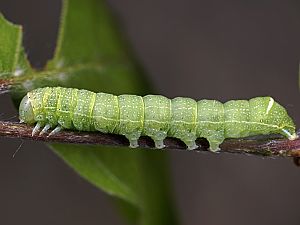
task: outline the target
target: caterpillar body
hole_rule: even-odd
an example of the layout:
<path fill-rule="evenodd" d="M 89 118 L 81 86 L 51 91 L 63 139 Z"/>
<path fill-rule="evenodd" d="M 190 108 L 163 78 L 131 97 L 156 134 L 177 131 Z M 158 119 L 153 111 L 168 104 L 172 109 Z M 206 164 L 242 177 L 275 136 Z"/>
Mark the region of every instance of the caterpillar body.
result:
<path fill-rule="evenodd" d="M 174 137 L 183 141 L 190 150 L 198 147 L 195 142 L 197 138 L 202 137 L 207 139 L 210 145 L 210 151 L 219 151 L 219 145 L 227 138 L 238 138 L 262 134 L 279 133 L 292 140 L 296 138 L 295 125 L 285 109 L 271 97 L 258 97 L 247 100 L 232 100 L 224 103 L 214 100 L 202 100 L 196 101 L 190 98 L 180 97 L 169 99 L 160 95 L 148 95 L 143 97 L 135 95 L 121 95 L 117 96 L 105 93 L 96 93 L 86 90 L 58 87 L 47 87 L 36 89 L 27 93 L 20 103 L 19 112 L 20 121 L 29 124 L 36 124 L 32 132 L 33 136 L 38 133 L 43 134 L 51 128 L 55 128 L 49 135 L 57 133 L 62 129 L 72 129 L 82 131 L 97 131 L 125 135 L 133 148 L 138 147 L 138 140 L 141 135 L 152 137 L 156 148 L 164 148 L 163 140 L 167 137 Z"/>

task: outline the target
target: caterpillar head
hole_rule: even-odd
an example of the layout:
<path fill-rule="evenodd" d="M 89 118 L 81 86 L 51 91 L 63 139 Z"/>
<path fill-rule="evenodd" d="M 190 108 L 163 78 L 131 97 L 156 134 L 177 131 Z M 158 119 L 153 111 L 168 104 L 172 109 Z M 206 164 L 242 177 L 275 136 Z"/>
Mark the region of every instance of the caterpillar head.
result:
<path fill-rule="evenodd" d="M 31 102 L 27 95 L 25 96 L 24 96 L 20 104 L 19 109 L 19 116 L 20 122 L 23 122 L 27 124 L 34 124 L 35 122 L 34 118 L 34 114 Z"/>

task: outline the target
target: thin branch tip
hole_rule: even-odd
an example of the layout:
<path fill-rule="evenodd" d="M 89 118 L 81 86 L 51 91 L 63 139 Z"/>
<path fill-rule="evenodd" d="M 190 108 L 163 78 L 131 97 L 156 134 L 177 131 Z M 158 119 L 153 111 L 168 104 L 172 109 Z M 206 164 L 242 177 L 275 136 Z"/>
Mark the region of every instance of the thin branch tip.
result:
<path fill-rule="evenodd" d="M 9 92 L 12 85 L 14 83 L 12 79 L 0 79 L 0 94 L 3 94 Z"/>

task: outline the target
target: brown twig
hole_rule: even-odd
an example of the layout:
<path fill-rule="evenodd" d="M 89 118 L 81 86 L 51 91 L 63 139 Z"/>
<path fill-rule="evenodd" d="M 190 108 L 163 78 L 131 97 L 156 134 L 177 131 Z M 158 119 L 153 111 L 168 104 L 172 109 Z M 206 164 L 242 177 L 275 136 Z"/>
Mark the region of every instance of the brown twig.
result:
<path fill-rule="evenodd" d="M 97 132 L 95 132 L 62 131 L 59 133 L 49 137 L 46 135 L 41 135 L 31 136 L 31 134 L 33 127 L 27 125 L 14 122 L 6 122 L 0 121 L 0 136 L 14 138 L 19 138 L 47 142 L 69 143 L 78 144 L 94 144 L 114 146 L 128 146 L 128 141 L 124 136 L 111 134 L 104 134 Z M 242 139 L 227 139 L 222 143 L 220 152 L 254 154 L 264 156 L 278 156 L 293 157 L 300 158 L 300 138 L 292 141 L 279 136 L 269 135 L 271 136 L 258 136 Z M 182 142 L 177 139 L 171 138 L 167 138 L 165 141 L 166 149 L 185 150 L 186 146 Z M 154 145 L 150 138 L 146 137 L 141 137 L 139 141 L 140 148 L 154 148 Z M 208 142 L 204 139 L 200 139 L 196 141 L 200 148 L 193 151 L 207 151 L 208 147 Z"/>
<path fill-rule="evenodd" d="M 0 94 L 2 94 L 8 92 L 9 92 L 9 90 L 13 82 L 11 79 L 0 79 Z"/>

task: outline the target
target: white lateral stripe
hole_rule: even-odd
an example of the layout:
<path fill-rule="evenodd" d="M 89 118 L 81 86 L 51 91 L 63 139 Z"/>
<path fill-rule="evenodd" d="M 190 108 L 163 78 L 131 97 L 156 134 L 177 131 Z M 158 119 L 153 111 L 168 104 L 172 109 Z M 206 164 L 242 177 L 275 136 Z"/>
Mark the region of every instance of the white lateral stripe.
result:
<path fill-rule="evenodd" d="M 255 124 L 280 129 L 282 128 L 274 124 L 267 124 L 259 122 L 245 121 L 229 120 L 227 121 L 198 121 L 198 123 L 208 123 L 213 124 L 232 123 L 236 123 Z M 118 120 L 99 115 L 95 116 L 92 117 L 94 118 L 101 118 L 110 121 L 117 121 Z M 179 123 L 190 124 L 194 124 L 194 122 L 175 121 L 172 121 L 172 123 Z M 119 119 L 119 122 L 120 121 L 125 122 L 141 122 L 139 121 L 135 121 L 128 119 Z M 147 122 L 156 122 L 160 124 L 166 123 L 167 122 L 162 122 L 160 121 L 147 119 Z M 85 117 L 87 116 L 81 113 L 74 113 L 77 115 Z M 68 111 L 65 111 L 61 110 L 60 112 L 68 113 Z M 285 126 L 287 127 L 294 128 L 291 126 Z"/>
<path fill-rule="evenodd" d="M 274 103 L 274 100 L 271 96 L 269 102 L 266 112 L 266 114 L 268 114 L 272 107 Z"/>
<path fill-rule="evenodd" d="M 281 130 L 289 136 L 291 136 L 290 132 L 286 131 L 288 130 L 283 129 Z"/>
<path fill-rule="evenodd" d="M 285 129 L 282 129 L 283 132 L 287 135 L 289 140 L 294 140 L 298 138 L 298 135 L 295 133 L 291 134 L 290 132 Z"/>

